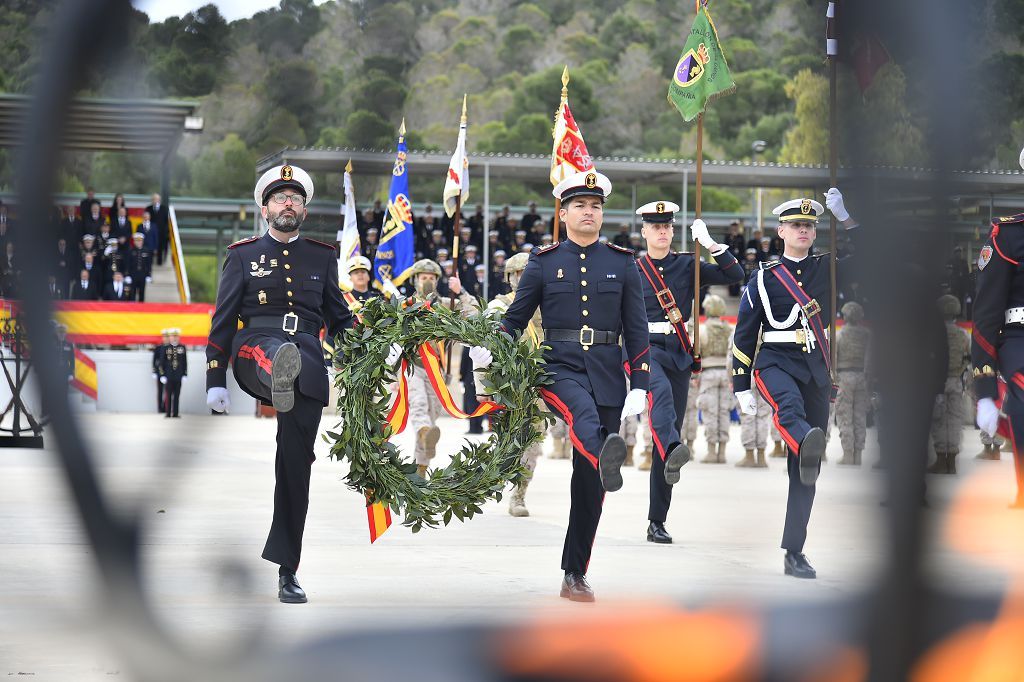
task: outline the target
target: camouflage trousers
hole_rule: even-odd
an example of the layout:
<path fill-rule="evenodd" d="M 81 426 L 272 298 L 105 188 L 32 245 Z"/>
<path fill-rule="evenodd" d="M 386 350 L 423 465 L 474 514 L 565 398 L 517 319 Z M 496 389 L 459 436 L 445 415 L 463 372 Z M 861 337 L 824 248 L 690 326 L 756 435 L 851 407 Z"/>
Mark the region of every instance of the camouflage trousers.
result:
<path fill-rule="evenodd" d="M 435 393 L 425 370 L 419 366 L 414 366 L 414 372 L 412 377 L 407 377 L 408 385 L 409 423 L 415 439 L 415 460 L 418 465 L 426 465 L 430 462 L 425 450 L 416 436 L 421 428 L 434 426 L 443 409 Z"/>
<path fill-rule="evenodd" d="M 692 443 L 696 440 L 698 427 L 698 416 L 697 397 L 699 390 L 702 374 L 696 377 L 692 377 L 688 394 L 686 409 L 681 431 L 681 436 L 684 441 Z"/>
<path fill-rule="evenodd" d="M 834 408 L 836 421 L 840 434 L 840 439 L 844 453 L 852 454 L 863 451 L 866 439 L 867 415 L 869 408 L 869 400 L 866 377 L 863 372 L 840 370 L 838 374 L 839 391 Z"/>
<path fill-rule="evenodd" d="M 701 412 L 705 429 L 705 438 L 709 444 L 725 443 L 729 441 L 730 412 L 734 406 L 735 400 L 732 389 L 732 382 L 728 370 L 716 367 L 704 369 L 700 376 L 701 381 L 696 404 Z"/>
<path fill-rule="evenodd" d="M 945 398 L 942 406 L 934 409 L 932 422 L 931 433 L 934 446 L 936 452 L 951 454 L 959 453 L 963 428 L 966 414 L 965 407 L 963 382 L 959 376 L 947 378 L 944 393 Z"/>
<path fill-rule="evenodd" d="M 1001 437 L 988 434 L 985 430 L 979 430 L 982 444 L 986 446 L 996 446 L 1001 447 L 1004 441 Z"/>
<path fill-rule="evenodd" d="M 774 427 L 772 420 L 772 411 L 768 403 L 763 399 L 758 391 L 754 391 L 756 410 L 756 415 L 750 415 L 740 412 L 741 434 L 741 441 L 745 450 L 765 450 L 769 434 L 771 434 L 774 440 L 781 440 L 781 436 Z"/>

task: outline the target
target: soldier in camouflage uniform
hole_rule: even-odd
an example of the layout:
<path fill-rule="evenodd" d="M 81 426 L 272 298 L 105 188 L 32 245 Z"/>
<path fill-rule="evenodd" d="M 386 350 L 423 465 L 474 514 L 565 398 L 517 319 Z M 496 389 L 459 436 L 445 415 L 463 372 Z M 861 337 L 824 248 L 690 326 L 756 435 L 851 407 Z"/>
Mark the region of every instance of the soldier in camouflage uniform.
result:
<path fill-rule="evenodd" d="M 697 438 L 698 418 L 697 398 L 700 387 L 700 374 L 691 376 L 683 422 L 681 428 L 681 437 L 693 457 L 694 445 Z M 652 464 L 652 446 L 651 435 L 649 432 L 643 440 L 646 444 L 643 453 L 643 459 L 637 466 L 638 470 L 649 471 Z M 687 323 L 687 330 L 692 336 L 692 324 Z M 649 425 L 646 414 L 642 421 L 642 425 Z"/>
<path fill-rule="evenodd" d="M 732 391 L 731 373 L 726 368 L 732 326 L 720 319 L 726 310 L 725 302 L 721 297 L 712 294 L 705 298 L 704 305 L 707 321 L 700 329 L 701 337 L 702 367 L 700 387 L 696 403 L 703 417 L 708 453 L 702 463 L 725 463 L 725 452 L 729 438 L 730 416 L 735 400 Z"/>
<path fill-rule="evenodd" d="M 442 408 L 418 355 L 413 362 L 413 373 L 408 382 L 409 419 L 416 436 L 414 452 L 419 475 L 425 477 L 429 462 L 436 454 L 436 446 L 440 436 L 440 429 L 435 425 Z M 422 259 L 413 264 L 412 275 L 415 288 L 414 302 L 425 302 L 429 305 L 450 306 L 450 298 L 439 296 L 436 289 L 442 268 L 435 262 L 428 259 Z M 454 275 L 447 281 L 456 303 L 456 308 L 465 316 L 477 311 L 476 301 L 462 288 L 458 277 Z"/>
<path fill-rule="evenodd" d="M 744 459 L 737 463 L 736 467 L 766 468 L 765 450 L 769 434 L 777 443 L 782 439 L 773 424 L 771 406 L 757 393 L 756 414 L 752 415 L 739 411 L 739 416 L 741 428 L 741 442 L 745 450 Z M 730 338 L 729 354 L 732 355 L 732 338 Z M 760 350 L 760 341 L 755 349 Z"/>
<path fill-rule="evenodd" d="M 568 439 L 567 428 L 564 421 L 560 420 L 556 420 L 550 427 L 548 432 L 552 439 L 552 448 L 549 456 L 553 459 L 570 459 L 571 451 L 571 443 Z"/>
<path fill-rule="evenodd" d="M 497 295 L 487 306 L 487 314 L 501 320 L 514 300 L 517 286 L 529 260 L 529 254 L 521 252 L 514 255 L 505 262 L 504 269 L 505 276 L 510 288 L 510 293 Z M 542 450 L 542 442 L 537 442 L 528 447 L 524 452 L 521 461 L 530 473 L 514 489 L 509 502 L 509 514 L 515 517 L 529 517 L 529 511 L 525 504 L 525 495 Z M 543 341 L 543 329 L 539 307 L 535 312 L 531 321 L 522 335 L 521 340 L 534 346 L 539 346 Z M 478 380 L 477 393 L 482 396 L 484 389 Z M 533 426 L 539 430 L 544 431 L 544 421 Z"/>
<path fill-rule="evenodd" d="M 971 341 L 966 332 L 955 324 L 961 309 L 960 301 L 955 297 L 947 294 L 939 298 L 938 303 L 941 312 L 946 321 L 946 330 L 949 353 L 949 361 L 944 393 L 937 395 L 933 416 L 931 433 L 937 460 L 927 469 L 930 474 L 956 474 L 956 457 L 959 452 L 962 432 L 966 416 L 964 396 L 965 392 L 963 374 L 970 366 Z"/>
<path fill-rule="evenodd" d="M 997 461 L 1001 459 L 1000 450 L 1003 443 L 1003 439 L 989 434 L 983 429 L 979 431 L 981 441 L 983 445 L 983 450 L 976 455 L 974 459 Z"/>
<path fill-rule="evenodd" d="M 866 438 L 867 418 L 869 399 L 867 387 L 867 358 L 871 335 L 869 330 L 861 324 L 864 318 L 863 308 L 857 302 L 848 302 L 841 309 L 844 325 L 837 331 L 837 366 L 839 391 L 835 405 L 836 420 L 840 433 L 843 455 L 839 464 L 860 466 Z"/>
<path fill-rule="evenodd" d="M 619 435 L 623 437 L 626 443 L 627 449 L 626 458 L 622 466 L 634 466 L 634 461 L 633 457 L 637 440 L 637 436 L 640 424 L 640 418 L 629 418 L 621 422 L 619 431 Z M 646 409 L 644 414 L 639 417 L 646 418 L 647 413 Z"/>

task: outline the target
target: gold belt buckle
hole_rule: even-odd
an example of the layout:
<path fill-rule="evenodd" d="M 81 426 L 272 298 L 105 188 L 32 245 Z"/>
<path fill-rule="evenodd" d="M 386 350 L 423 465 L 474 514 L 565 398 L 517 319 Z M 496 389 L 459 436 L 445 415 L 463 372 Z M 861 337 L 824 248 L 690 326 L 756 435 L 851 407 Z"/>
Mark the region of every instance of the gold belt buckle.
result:
<path fill-rule="evenodd" d="M 296 334 L 299 320 L 298 315 L 292 311 L 283 316 L 283 320 L 282 329 L 289 334 Z"/>
<path fill-rule="evenodd" d="M 594 334 L 595 330 L 584 324 L 580 331 L 579 338 L 579 343 L 585 348 L 587 348 L 594 344 Z M 586 340 L 586 335 L 589 331 L 589 340 Z"/>
<path fill-rule="evenodd" d="M 813 317 L 821 312 L 821 308 L 819 304 L 816 299 L 811 299 L 810 301 L 802 306 L 801 307 L 805 315 L 809 318 Z"/>
<path fill-rule="evenodd" d="M 806 332 L 802 329 L 794 330 L 796 341 L 795 339 L 795 343 L 802 345 L 806 343 Z"/>

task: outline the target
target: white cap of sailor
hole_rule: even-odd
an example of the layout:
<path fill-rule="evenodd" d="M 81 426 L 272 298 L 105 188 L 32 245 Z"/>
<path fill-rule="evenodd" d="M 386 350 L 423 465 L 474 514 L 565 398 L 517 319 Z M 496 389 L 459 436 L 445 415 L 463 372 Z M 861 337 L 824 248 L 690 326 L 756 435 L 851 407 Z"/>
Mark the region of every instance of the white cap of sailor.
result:
<path fill-rule="evenodd" d="M 782 203 L 771 212 L 779 218 L 780 223 L 793 222 L 799 221 L 817 223 L 819 216 L 824 213 L 824 208 L 819 202 L 809 199 L 795 199 Z"/>
<path fill-rule="evenodd" d="M 261 207 L 265 205 L 269 195 L 286 187 L 297 190 L 303 195 L 306 205 L 313 199 L 314 189 L 312 180 L 308 173 L 299 167 L 291 165 L 281 165 L 267 170 L 260 178 L 256 184 L 254 191 L 254 202 Z"/>
<path fill-rule="evenodd" d="M 680 210 L 680 207 L 675 203 L 667 201 L 655 201 L 646 204 L 637 209 L 635 213 L 641 217 L 643 222 L 648 223 L 672 223 L 674 219 L 674 214 Z"/>
<path fill-rule="evenodd" d="M 612 184 L 606 176 L 594 170 L 588 170 L 570 176 L 561 181 L 552 191 L 553 196 L 564 202 L 575 196 L 596 196 L 606 199 L 612 193 Z"/>
<path fill-rule="evenodd" d="M 350 274 L 357 270 L 362 269 L 370 272 L 372 268 L 370 260 L 362 255 L 358 256 L 355 256 L 349 259 L 347 263 L 347 272 Z"/>

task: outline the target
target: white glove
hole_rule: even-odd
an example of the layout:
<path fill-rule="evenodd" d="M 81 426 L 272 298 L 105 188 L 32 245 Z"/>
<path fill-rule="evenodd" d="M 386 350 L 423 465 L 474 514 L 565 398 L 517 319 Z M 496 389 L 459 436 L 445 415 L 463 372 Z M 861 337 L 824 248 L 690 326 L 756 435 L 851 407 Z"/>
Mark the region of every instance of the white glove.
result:
<path fill-rule="evenodd" d="M 828 190 L 825 194 L 826 203 L 826 207 L 831 211 L 838 221 L 843 222 L 849 219 L 850 215 L 845 208 L 842 194 L 838 189 L 833 187 Z"/>
<path fill-rule="evenodd" d="M 131 276 L 125 276 L 124 279 L 125 284 L 132 284 L 132 280 L 133 281 Z"/>
<path fill-rule="evenodd" d="M 989 398 L 981 398 L 977 404 L 977 415 L 976 420 L 979 427 L 988 434 L 994 436 L 998 430 L 999 411 L 993 399 Z"/>
<path fill-rule="evenodd" d="M 162 375 L 159 379 L 160 383 L 162 384 L 166 384 L 167 382 L 167 377 L 163 376 Z"/>
<path fill-rule="evenodd" d="M 757 411 L 756 406 L 756 398 L 751 390 L 746 390 L 744 391 L 736 392 L 735 395 L 741 411 L 743 414 L 752 415 L 756 415 Z"/>
<path fill-rule="evenodd" d="M 640 389 L 631 389 L 627 395 L 624 404 L 620 417 L 620 421 L 624 420 L 628 417 L 638 415 L 643 413 L 647 405 L 647 391 Z"/>
<path fill-rule="evenodd" d="M 145 282 L 147 283 L 151 283 L 153 280 L 151 276 L 146 276 L 145 278 Z"/>
<path fill-rule="evenodd" d="M 382 284 L 382 288 L 385 293 L 389 297 L 396 297 L 400 298 L 401 294 L 397 288 L 394 284 L 391 279 L 385 279 Z"/>
<path fill-rule="evenodd" d="M 158 374 L 154 373 L 152 375 L 153 380 L 154 379 L 158 379 Z"/>
<path fill-rule="evenodd" d="M 691 237 L 705 248 L 710 250 L 718 244 L 711 238 L 706 225 L 704 221 L 698 218 L 693 223 L 690 227 Z"/>
<path fill-rule="evenodd" d="M 489 350 L 480 346 L 472 346 L 469 352 L 469 355 L 475 369 L 483 369 L 489 366 L 493 360 L 493 356 Z"/>
<path fill-rule="evenodd" d="M 393 368 L 398 363 L 401 358 L 402 346 L 397 343 L 392 343 L 387 357 L 385 361 L 386 365 Z"/>
<path fill-rule="evenodd" d="M 224 387 L 213 387 L 208 389 L 206 402 L 210 408 L 217 412 L 226 412 L 230 409 L 229 391 Z"/>
<path fill-rule="evenodd" d="M 183 375 L 181 379 L 181 383 L 185 383 L 187 380 L 187 375 Z"/>

